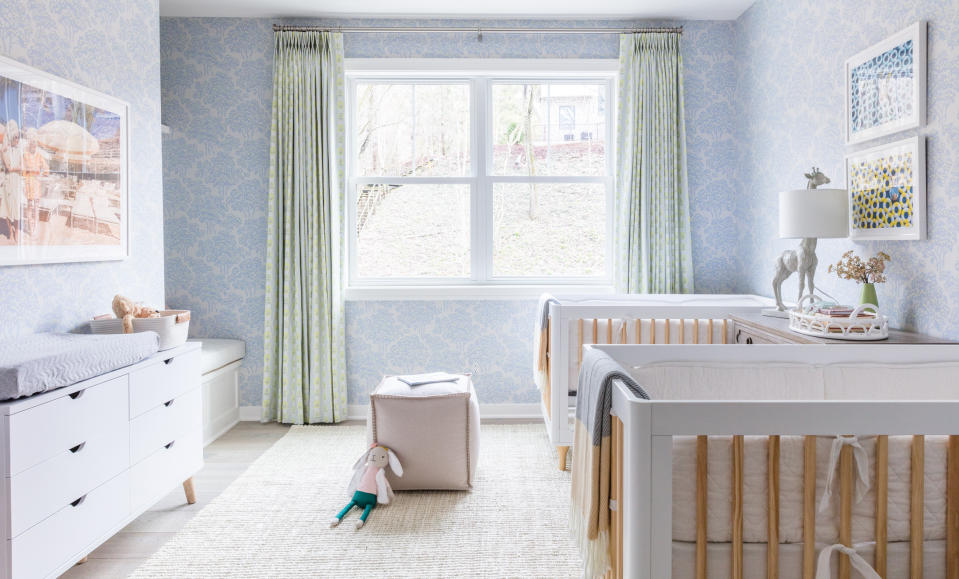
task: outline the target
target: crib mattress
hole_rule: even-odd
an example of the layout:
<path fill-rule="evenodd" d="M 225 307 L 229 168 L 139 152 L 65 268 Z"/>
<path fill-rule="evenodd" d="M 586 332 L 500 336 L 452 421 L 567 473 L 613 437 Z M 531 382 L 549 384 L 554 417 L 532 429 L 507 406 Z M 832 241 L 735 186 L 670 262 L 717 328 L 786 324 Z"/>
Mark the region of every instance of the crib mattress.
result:
<path fill-rule="evenodd" d="M 695 543 L 674 541 L 672 551 L 672 578 L 677 579 L 691 579 L 695 578 Z M 730 579 L 731 545 L 727 543 L 710 543 L 707 547 L 707 571 L 709 579 Z M 945 540 L 926 540 L 923 545 L 924 559 L 924 579 L 945 579 Z M 893 542 L 887 545 L 887 579 L 909 579 L 910 542 Z M 802 579 L 802 545 L 796 544 L 779 545 L 779 579 Z M 743 550 L 744 577 L 766 577 L 766 544 L 745 544 Z M 854 543 L 856 551 L 872 566 L 874 560 L 874 543 Z M 831 577 L 838 577 L 838 555 L 833 555 Z M 819 544 L 816 549 L 823 548 L 826 544 Z M 859 577 L 854 571 L 853 576 Z"/>
<path fill-rule="evenodd" d="M 102 335 L 41 333 L 0 340 L 0 400 L 20 398 L 66 386 L 133 364 L 158 351 L 158 336 L 154 331 L 130 334 Z"/>
<path fill-rule="evenodd" d="M 709 541 L 726 542 L 731 540 L 732 453 L 730 437 L 709 437 L 707 537 Z M 767 540 L 767 437 L 747 436 L 744 442 L 744 541 L 762 543 Z M 696 541 L 696 437 L 675 437 L 673 449 L 673 540 Z M 802 519 L 803 437 L 783 436 L 780 445 L 780 542 L 797 543 L 802 542 Z M 890 436 L 888 448 L 888 541 L 907 541 L 909 537 L 911 436 Z M 946 482 L 946 453 L 948 436 L 927 436 L 925 443 L 924 537 L 928 540 L 945 538 Z M 834 476 L 831 502 L 825 512 L 817 511 L 825 491 L 832 437 L 817 437 L 816 539 L 830 544 L 838 542 L 839 476 Z M 859 437 L 868 457 L 870 488 L 861 501 L 853 505 L 852 534 L 855 543 L 874 540 L 875 512 L 875 437 Z"/>

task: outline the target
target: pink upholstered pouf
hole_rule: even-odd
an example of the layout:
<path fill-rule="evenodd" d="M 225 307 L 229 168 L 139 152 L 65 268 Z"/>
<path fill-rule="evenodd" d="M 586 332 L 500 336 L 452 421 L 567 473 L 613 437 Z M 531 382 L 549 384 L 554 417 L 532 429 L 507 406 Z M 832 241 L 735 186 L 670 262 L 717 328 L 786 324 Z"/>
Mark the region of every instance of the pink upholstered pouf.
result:
<path fill-rule="evenodd" d="M 479 435 L 479 410 L 477 398 L 469 375 L 436 374 L 408 376 L 386 376 L 374 390 L 371 396 L 368 432 L 370 440 L 394 450 L 403 467 L 404 477 L 396 477 L 391 472 L 386 475 L 395 490 L 466 490 L 471 488 L 478 457 Z M 448 377 L 452 379 L 411 386 L 402 379 L 413 382 L 444 379 Z"/>

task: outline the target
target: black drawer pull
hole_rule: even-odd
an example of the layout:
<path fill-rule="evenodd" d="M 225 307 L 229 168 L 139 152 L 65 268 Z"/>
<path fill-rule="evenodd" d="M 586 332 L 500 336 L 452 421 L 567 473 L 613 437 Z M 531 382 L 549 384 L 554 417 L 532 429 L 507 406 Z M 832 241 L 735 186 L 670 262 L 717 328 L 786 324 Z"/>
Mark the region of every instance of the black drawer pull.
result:
<path fill-rule="evenodd" d="M 751 337 L 747 337 L 746 342 L 748 344 L 753 344 L 753 338 Z"/>
<path fill-rule="evenodd" d="M 172 363 L 174 359 L 174 358 L 171 357 L 171 358 L 164 360 L 164 364 L 168 365 Z"/>
<path fill-rule="evenodd" d="M 71 507 L 77 507 L 84 502 L 87 495 L 84 495 L 73 501 L 70 504 Z"/>
<path fill-rule="evenodd" d="M 69 451 L 72 453 L 76 453 L 83 449 L 84 448 L 86 443 L 85 442 L 81 442 L 81 443 L 75 446 L 70 448 Z"/>
<path fill-rule="evenodd" d="M 82 396 L 85 392 L 85 390 L 82 390 L 69 394 L 70 399 L 77 399 Z"/>
<path fill-rule="evenodd" d="M 175 440 L 164 445 L 164 449 L 168 449 L 172 448 L 175 442 Z"/>
<path fill-rule="evenodd" d="M 735 342 L 739 343 L 741 338 L 742 330 L 737 330 L 735 338 Z"/>
<path fill-rule="evenodd" d="M 173 399 L 163 403 L 163 406 L 168 407 L 172 406 L 175 400 Z"/>

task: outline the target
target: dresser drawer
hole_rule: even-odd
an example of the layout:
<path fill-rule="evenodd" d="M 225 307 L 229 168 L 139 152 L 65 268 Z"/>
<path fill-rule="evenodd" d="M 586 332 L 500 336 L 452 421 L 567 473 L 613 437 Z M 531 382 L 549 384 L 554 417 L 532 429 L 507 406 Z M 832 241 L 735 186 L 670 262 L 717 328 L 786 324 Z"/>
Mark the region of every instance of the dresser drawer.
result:
<path fill-rule="evenodd" d="M 130 383 L 129 418 L 134 418 L 173 399 L 182 394 L 199 386 L 200 381 L 199 366 L 200 354 L 198 350 L 165 359 L 159 363 L 152 364 L 129 374 Z"/>
<path fill-rule="evenodd" d="M 130 422 L 130 463 L 134 465 L 181 436 L 202 428 L 202 398 L 200 389 L 194 389 L 175 398 L 137 417 Z"/>
<path fill-rule="evenodd" d="M 120 424 L 69 449 L 65 449 L 55 456 L 16 475 L 10 479 L 11 506 L 11 536 L 15 537 L 60 509 L 64 505 L 85 494 L 129 468 L 129 430 L 127 425 Z"/>
<path fill-rule="evenodd" d="M 737 324 L 734 330 L 735 343 L 740 344 L 793 344 L 794 342 L 773 334 L 739 324 Z"/>
<path fill-rule="evenodd" d="M 147 508 L 158 501 L 201 468 L 203 464 L 202 452 L 202 428 L 196 427 L 192 431 L 177 438 L 168 446 L 164 446 L 143 460 L 131 467 L 130 472 L 131 488 L 130 492 L 131 504 L 135 512 Z"/>
<path fill-rule="evenodd" d="M 8 416 L 10 432 L 10 475 L 12 476 L 62 453 L 68 449 L 108 431 L 128 421 L 128 401 L 127 376 L 122 376 Z"/>
<path fill-rule="evenodd" d="M 84 556 L 80 551 L 118 526 L 129 515 L 129 479 L 127 473 L 123 473 L 86 494 L 77 501 L 65 503 L 53 515 L 11 540 L 12 562 L 12 576 L 18 578 L 46 577 L 71 558 Z"/>

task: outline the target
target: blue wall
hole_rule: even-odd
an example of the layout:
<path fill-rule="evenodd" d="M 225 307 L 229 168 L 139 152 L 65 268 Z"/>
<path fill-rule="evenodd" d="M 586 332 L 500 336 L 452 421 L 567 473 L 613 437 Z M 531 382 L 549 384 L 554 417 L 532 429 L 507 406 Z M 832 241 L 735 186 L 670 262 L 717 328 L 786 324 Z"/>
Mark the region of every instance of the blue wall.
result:
<path fill-rule="evenodd" d="M 851 248 L 864 257 L 883 250 L 893 258 L 887 269 L 889 282 L 877 287 L 880 304 L 892 317 L 894 325 L 959 340 L 959 189 L 959 18 L 959 3 L 954 1 L 838 0 L 826 3 L 809 0 L 760 0 L 736 22 L 736 57 L 740 123 L 737 141 L 740 155 L 737 172 L 741 226 L 737 243 L 745 261 L 741 290 L 770 296 L 774 259 L 784 249 L 797 247 L 797 240 L 777 240 L 777 191 L 804 187 L 803 172 L 815 164 L 831 177 L 835 186 L 842 187 L 844 154 L 917 134 L 912 131 L 846 148 L 843 141 L 844 88 L 843 63 L 847 58 L 922 18 L 928 20 L 928 124 L 918 131 L 927 141 L 927 172 L 928 240 L 920 241 L 854 242 L 848 239 L 819 241 L 817 284 L 842 301 L 855 303 L 860 287 L 826 272 L 826 267 Z M 794 299 L 799 285 L 794 276 L 784 286 L 785 297 Z"/>
<path fill-rule="evenodd" d="M 63 331 L 79 327 L 96 314 L 109 312 L 113 295 L 119 292 L 150 304 L 164 305 L 163 201 L 160 129 L 160 84 L 159 19 L 155 0 L 67 0 L 55 2 L 5 0 L 0 11 L 0 55 L 127 101 L 130 106 L 130 157 L 131 257 L 124 261 L 0 267 L 0 338 L 38 331 Z"/>
<path fill-rule="evenodd" d="M 191 332 L 196 336 L 228 336 L 246 339 L 249 354 L 242 368 L 242 405 L 259 405 L 261 386 L 264 262 L 272 55 L 272 19 L 161 19 L 163 118 L 173 131 L 164 139 L 167 299 L 171 305 L 194 310 Z M 473 371 L 480 400 L 485 403 L 535 402 L 538 396 L 531 382 L 532 334 L 535 300 L 454 300 L 446 301 L 358 301 L 347 303 L 347 354 L 350 403 L 361 403 L 382 374 L 441 368 Z M 730 176 L 736 164 L 734 26 L 731 22 L 684 22 L 688 156 L 696 285 L 699 292 L 733 291 L 740 276 L 735 249 L 722 243 L 735 237 L 736 190 Z M 395 34 L 345 34 L 346 57 L 618 58 L 618 35 L 485 35 L 481 43 L 473 33 Z M 578 21 L 581 26 L 624 26 L 622 21 Z M 482 25 L 547 25 L 551 22 L 486 22 Z M 442 25 L 445 21 L 427 21 L 423 25 Z M 457 25 L 474 26 L 473 22 L 456 21 Z"/>

